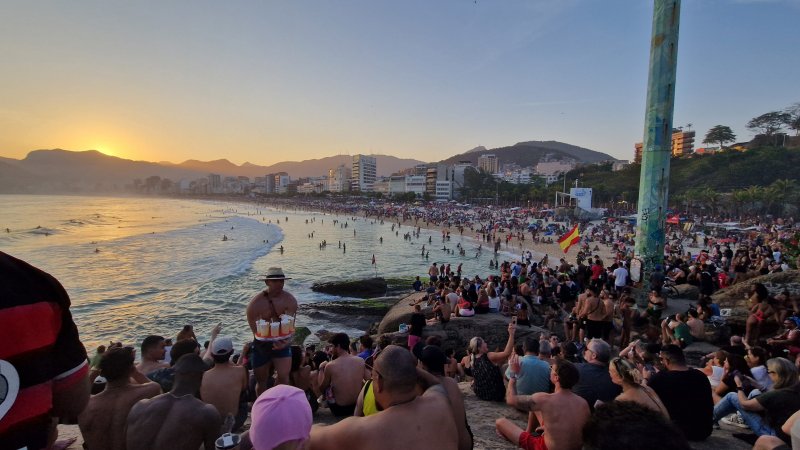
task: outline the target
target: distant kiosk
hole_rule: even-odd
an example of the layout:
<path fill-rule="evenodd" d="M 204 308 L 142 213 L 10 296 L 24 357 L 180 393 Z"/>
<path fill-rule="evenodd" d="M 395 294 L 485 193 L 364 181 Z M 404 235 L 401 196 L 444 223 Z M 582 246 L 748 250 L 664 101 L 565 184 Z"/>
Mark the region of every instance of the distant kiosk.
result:
<path fill-rule="evenodd" d="M 571 187 L 569 193 L 563 192 L 556 192 L 555 207 L 573 210 L 576 217 L 592 220 L 601 218 L 605 212 L 605 208 L 592 208 L 592 203 L 593 189 L 586 187 Z"/>
<path fill-rule="evenodd" d="M 572 208 L 577 207 L 588 211 L 592 209 L 592 200 L 593 192 L 592 188 L 580 187 L 571 187 L 569 193 L 563 192 L 556 192 L 556 196 L 555 203 L 556 207 Z"/>

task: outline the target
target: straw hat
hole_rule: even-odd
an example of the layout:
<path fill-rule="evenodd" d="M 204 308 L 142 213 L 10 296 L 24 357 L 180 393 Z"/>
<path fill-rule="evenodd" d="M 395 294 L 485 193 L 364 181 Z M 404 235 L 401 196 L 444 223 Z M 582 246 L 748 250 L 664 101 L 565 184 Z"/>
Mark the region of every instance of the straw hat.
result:
<path fill-rule="evenodd" d="M 285 276 L 284 272 L 283 272 L 282 268 L 278 267 L 271 267 L 267 269 L 265 277 L 261 281 L 277 280 L 281 280 L 292 279 Z"/>

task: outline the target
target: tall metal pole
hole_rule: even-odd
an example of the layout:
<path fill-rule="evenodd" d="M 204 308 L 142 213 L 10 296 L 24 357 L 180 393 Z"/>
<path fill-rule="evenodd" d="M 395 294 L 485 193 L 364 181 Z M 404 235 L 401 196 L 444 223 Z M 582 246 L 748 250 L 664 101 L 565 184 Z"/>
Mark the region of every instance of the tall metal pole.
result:
<path fill-rule="evenodd" d="M 654 7 L 646 110 L 638 206 L 638 215 L 635 250 L 636 256 L 642 261 L 642 280 L 646 286 L 656 264 L 662 263 L 665 234 L 665 215 L 668 197 L 673 115 L 680 13 L 680 0 L 654 0 Z M 646 306 L 646 295 L 637 301 L 642 306 Z"/>

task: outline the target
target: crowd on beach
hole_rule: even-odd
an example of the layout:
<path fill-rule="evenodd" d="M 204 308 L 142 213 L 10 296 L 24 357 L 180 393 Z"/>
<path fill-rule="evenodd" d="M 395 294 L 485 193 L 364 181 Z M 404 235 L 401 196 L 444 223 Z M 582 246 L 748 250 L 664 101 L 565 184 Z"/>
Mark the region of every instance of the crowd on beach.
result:
<path fill-rule="evenodd" d="M 55 443 L 54 418 L 77 421 L 87 449 L 233 448 L 246 449 L 434 448 L 469 449 L 475 445 L 458 382 L 468 382 L 480 401 L 502 402 L 529 415 L 526 424 L 500 417 L 494 421 L 498 437 L 524 449 L 633 448 L 688 448 L 688 442 L 706 439 L 720 423 L 752 431 L 735 435 L 762 449 L 787 448 L 800 437 L 800 383 L 800 299 L 788 291 L 773 294 L 763 284 L 754 283 L 748 294 L 749 312 L 743 336 L 733 335 L 728 345 L 706 355 L 696 367 L 688 365 L 686 352 L 693 342 L 706 339 L 706 328 L 725 321 L 711 297 L 715 291 L 763 274 L 796 269 L 797 260 L 788 259 L 785 244 L 794 221 L 753 221 L 747 233 L 707 235 L 679 225 L 668 229 L 663 262 L 640 287 L 648 292 L 646 306 L 637 304 L 630 270 L 636 227 L 623 219 L 585 224 L 574 263 L 546 255 L 535 258 L 525 243 L 549 244 L 573 224 L 546 214 L 532 227 L 530 212 L 450 206 L 426 209 L 362 204 L 336 210 L 388 221 L 442 229 L 442 240 L 467 230 L 497 255 L 484 277 L 463 274 L 459 265 L 436 261 L 412 285 L 418 296 L 408 329 L 375 337 L 334 334 L 327 342 L 304 347 L 291 344 L 291 339 L 260 339 L 256 322 L 297 314 L 297 301 L 283 286 L 288 278 L 281 268 L 270 268 L 263 279 L 267 288 L 255 294 L 245 314 L 255 339 L 236 345 L 220 323 L 202 345 L 189 324 L 172 336 L 148 335 L 130 346 L 114 341 L 87 356 L 69 312 L 69 298 L 57 279 L 0 251 L 1 337 L 16 344 L 0 356 L 0 373 L 17 372 L 17 395 L 0 404 L 0 448 L 49 448 Z M 470 338 L 468 348 L 450 348 L 425 330 L 493 314 L 507 317 L 508 340 L 503 348 L 492 348 L 480 335 Z M 697 286 L 701 299 L 684 311 L 668 315 L 669 292 L 684 284 Z M 320 407 L 339 420 L 330 426 L 312 425 Z M 516 329 L 540 324 L 544 331 L 516 340 Z M 519 256 L 501 259 L 500 249 Z"/>

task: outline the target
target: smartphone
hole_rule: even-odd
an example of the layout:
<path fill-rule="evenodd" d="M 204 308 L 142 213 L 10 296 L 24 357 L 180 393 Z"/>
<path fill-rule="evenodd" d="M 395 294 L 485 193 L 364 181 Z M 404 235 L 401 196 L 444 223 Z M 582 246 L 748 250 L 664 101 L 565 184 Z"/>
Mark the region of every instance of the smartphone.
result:
<path fill-rule="evenodd" d="M 515 324 L 517 323 L 517 316 L 513 316 L 511 320 L 512 323 Z"/>

